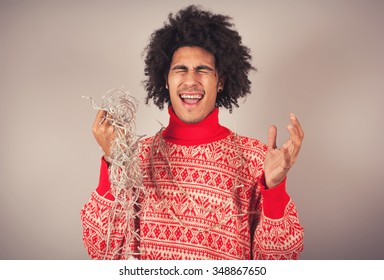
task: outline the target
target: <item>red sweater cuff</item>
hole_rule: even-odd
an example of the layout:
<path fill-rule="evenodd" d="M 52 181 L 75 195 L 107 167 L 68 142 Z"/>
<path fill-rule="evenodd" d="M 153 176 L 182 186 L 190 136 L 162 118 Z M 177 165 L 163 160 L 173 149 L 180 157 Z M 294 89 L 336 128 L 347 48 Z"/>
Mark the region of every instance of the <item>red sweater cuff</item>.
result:
<path fill-rule="evenodd" d="M 286 191 L 286 178 L 278 185 L 270 189 L 266 189 L 265 177 L 263 173 L 260 182 L 261 188 L 261 192 L 263 199 L 263 207 L 264 215 L 271 219 L 279 219 L 283 217 L 285 209 L 290 199 L 289 195 Z"/>
<path fill-rule="evenodd" d="M 114 200 L 114 196 L 111 194 L 110 189 L 110 185 L 108 168 L 108 164 L 105 160 L 103 156 L 101 159 L 101 161 L 100 174 L 98 188 L 97 186 L 96 192 L 101 196 L 113 201 Z"/>

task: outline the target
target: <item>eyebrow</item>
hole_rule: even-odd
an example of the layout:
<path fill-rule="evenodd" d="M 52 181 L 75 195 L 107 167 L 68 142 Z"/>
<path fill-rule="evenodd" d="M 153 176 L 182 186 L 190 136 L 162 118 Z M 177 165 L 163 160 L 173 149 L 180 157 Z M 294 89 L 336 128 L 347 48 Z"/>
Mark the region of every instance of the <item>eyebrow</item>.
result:
<path fill-rule="evenodd" d="M 189 68 L 184 65 L 176 65 L 170 70 L 186 70 Z"/>

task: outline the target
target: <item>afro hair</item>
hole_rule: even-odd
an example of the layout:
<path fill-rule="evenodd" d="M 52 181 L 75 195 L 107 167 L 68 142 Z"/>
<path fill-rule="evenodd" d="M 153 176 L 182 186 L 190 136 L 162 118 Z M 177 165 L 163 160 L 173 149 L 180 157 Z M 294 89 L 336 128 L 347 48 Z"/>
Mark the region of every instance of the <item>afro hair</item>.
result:
<path fill-rule="evenodd" d="M 245 96 L 250 93 L 250 89 L 251 83 L 248 77 L 250 70 L 256 70 L 251 64 L 251 59 L 250 50 L 242 44 L 241 36 L 234 30 L 231 17 L 202 10 L 195 5 L 191 5 L 181 10 L 174 16 L 171 12 L 168 17 L 168 22 L 165 22 L 163 27 L 152 33 L 149 43 L 144 52 L 145 56 L 145 68 L 144 70 L 146 78 L 143 83 L 148 95 L 145 100 L 146 104 L 152 99 L 155 105 L 163 110 L 165 103 L 170 103 L 170 98 L 166 83 L 165 77 L 167 76 L 174 52 L 179 48 L 185 46 L 195 46 L 203 48 L 209 52 L 214 56 L 219 77 L 225 77 L 225 85 L 223 91 L 217 95 L 216 106 L 225 108 L 232 112 L 233 106 L 238 107 L 238 99 Z"/>

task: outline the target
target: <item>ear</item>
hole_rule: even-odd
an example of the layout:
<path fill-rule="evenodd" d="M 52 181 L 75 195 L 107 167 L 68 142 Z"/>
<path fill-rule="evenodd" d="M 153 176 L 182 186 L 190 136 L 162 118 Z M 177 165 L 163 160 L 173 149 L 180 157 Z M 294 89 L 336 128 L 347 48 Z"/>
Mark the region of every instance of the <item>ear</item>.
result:
<path fill-rule="evenodd" d="M 222 92 L 224 88 L 225 84 L 226 77 L 225 76 L 221 76 L 219 79 L 218 85 L 217 86 L 217 90 L 218 92 Z"/>
<path fill-rule="evenodd" d="M 165 81 L 165 85 L 166 89 L 169 89 L 168 81 L 167 76 L 168 75 L 164 74 Z"/>

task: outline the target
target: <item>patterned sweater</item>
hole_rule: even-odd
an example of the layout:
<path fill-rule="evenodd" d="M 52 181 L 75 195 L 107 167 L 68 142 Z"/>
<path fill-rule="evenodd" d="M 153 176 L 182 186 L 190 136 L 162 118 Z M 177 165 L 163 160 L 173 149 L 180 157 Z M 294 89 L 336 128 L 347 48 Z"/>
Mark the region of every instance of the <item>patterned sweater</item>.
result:
<path fill-rule="evenodd" d="M 218 108 L 199 124 L 186 124 L 179 120 L 170 108 L 170 121 L 168 127 L 159 134 L 141 141 L 140 152 L 140 162 L 143 175 L 143 184 L 148 194 L 140 198 L 139 218 L 133 219 L 126 215 L 120 215 L 109 228 L 108 221 L 113 208 L 114 198 L 111 194 L 107 163 L 102 159 L 99 186 L 81 210 L 84 244 L 92 259 L 111 259 L 130 258 L 129 252 L 137 252 L 132 257 L 142 259 L 297 259 L 303 248 L 303 228 L 300 224 L 295 206 L 285 189 L 285 180 L 279 185 L 271 189 L 266 189 L 263 170 L 263 162 L 268 147 L 258 140 L 236 135 L 218 123 Z M 127 239 L 125 232 L 128 224 L 134 225 L 140 237 Z"/>

